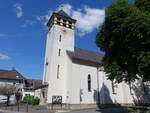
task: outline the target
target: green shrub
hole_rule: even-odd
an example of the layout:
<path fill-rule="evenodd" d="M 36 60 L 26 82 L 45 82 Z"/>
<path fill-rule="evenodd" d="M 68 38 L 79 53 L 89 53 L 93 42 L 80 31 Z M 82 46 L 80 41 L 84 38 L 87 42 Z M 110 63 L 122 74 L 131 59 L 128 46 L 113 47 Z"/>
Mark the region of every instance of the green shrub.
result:
<path fill-rule="evenodd" d="M 38 105 L 40 101 L 40 99 L 36 97 L 32 96 L 25 96 L 23 99 L 23 103 L 27 103 L 33 105 Z"/>
<path fill-rule="evenodd" d="M 40 99 L 36 97 L 36 98 L 33 99 L 32 104 L 33 105 L 38 105 L 40 101 Z"/>

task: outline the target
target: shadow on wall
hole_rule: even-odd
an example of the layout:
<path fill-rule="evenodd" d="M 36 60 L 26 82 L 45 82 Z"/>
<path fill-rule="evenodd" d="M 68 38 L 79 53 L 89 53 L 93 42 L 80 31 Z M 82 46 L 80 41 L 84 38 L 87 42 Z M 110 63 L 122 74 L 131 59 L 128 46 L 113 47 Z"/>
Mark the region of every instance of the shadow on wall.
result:
<path fill-rule="evenodd" d="M 110 92 L 106 85 L 103 84 L 101 89 L 99 90 L 101 91 L 94 90 L 94 94 L 93 97 L 95 102 L 97 103 L 98 107 L 102 107 L 99 105 L 112 105 L 113 103 L 112 98 L 111 100 Z"/>
<path fill-rule="evenodd" d="M 135 105 L 150 105 L 150 92 L 149 94 L 150 91 L 148 89 L 149 86 L 145 85 L 144 84 L 141 80 L 140 82 L 138 82 L 132 85 L 132 88 L 133 92 L 130 92 L 135 94 L 132 94 L 132 97 Z"/>

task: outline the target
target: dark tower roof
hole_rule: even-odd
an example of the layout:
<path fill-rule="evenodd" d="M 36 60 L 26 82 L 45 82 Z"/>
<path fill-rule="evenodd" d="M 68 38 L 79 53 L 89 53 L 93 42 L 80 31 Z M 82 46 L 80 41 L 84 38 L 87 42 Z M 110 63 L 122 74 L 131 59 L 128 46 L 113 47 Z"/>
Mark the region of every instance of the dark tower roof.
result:
<path fill-rule="evenodd" d="M 71 18 L 67 13 L 62 10 L 61 9 L 58 13 L 59 15 L 64 16 L 70 18 Z"/>
<path fill-rule="evenodd" d="M 57 12 L 55 12 L 53 13 L 49 20 L 47 24 L 48 27 L 52 21 L 53 20 L 55 16 L 60 17 L 60 16 L 73 22 L 74 24 L 76 21 L 76 20 L 71 18 L 65 11 L 61 10 Z"/>

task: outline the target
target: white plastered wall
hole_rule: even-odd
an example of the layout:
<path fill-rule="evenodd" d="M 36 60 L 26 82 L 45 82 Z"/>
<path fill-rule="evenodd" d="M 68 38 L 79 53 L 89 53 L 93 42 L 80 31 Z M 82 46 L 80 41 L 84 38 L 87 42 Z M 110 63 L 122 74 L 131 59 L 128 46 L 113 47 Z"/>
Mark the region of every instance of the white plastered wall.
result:
<path fill-rule="evenodd" d="M 73 52 L 74 50 L 74 30 L 57 25 L 53 25 L 47 38 L 47 45 L 46 54 L 45 58 L 48 59 L 48 65 L 46 74 L 45 79 L 46 77 L 46 83 L 47 81 L 49 85 L 48 88 L 48 95 L 47 102 L 50 103 L 52 102 L 52 96 L 62 96 L 62 99 L 63 103 L 66 103 L 67 91 L 68 93 L 67 86 L 67 80 L 68 70 L 67 65 L 70 59 L 69 58 L 66 52 L 68 50 Z M 59 78 L 57 78 L 57 69 L 58 65 L 60 65 L 59 72 Z M 60 56 L 58 56 L 58 52 L 60 48 L 61 49 L 60 54 Z M 61 34 L 61 43 L 59 40 Z"/>

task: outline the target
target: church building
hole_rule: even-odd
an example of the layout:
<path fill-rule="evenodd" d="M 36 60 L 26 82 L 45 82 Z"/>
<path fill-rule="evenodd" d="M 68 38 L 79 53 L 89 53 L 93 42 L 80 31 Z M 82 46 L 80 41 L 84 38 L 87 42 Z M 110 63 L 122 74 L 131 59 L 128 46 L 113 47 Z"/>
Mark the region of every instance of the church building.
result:
<path fill-rule="evenodd" d="M 47 24 L 48 28 L 48 31 L 46 45 L 45 59 L 44 68 L 43 79 L 43 83 L 48 85 L 46 94 L 46 103 L 50 104 L 55 103 L 59 103 L 77 106 L 79 105 L 86 106 L 101 104 L 118 104 L 122 105 L 126 104 L 145 103 L 150 103 L 150 92 L 147 87 L 143 87 L 146 86 L 140 80 L 135 82 L 134 84 L 129 85 L 123 82 L 118 84 L 113 81 L 107 80 L 106 74 L 101 66 L 101 62 L 104 55 L 97 53 L 85 50 L 79 48 L 75 48 L 75 36 L 74 38 L 75 30 L 75 26 L 76 20 L 72 18 L 62 10 L 58 12 L 54 12 L 49 20 Z"/>

